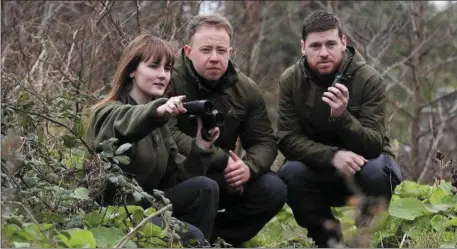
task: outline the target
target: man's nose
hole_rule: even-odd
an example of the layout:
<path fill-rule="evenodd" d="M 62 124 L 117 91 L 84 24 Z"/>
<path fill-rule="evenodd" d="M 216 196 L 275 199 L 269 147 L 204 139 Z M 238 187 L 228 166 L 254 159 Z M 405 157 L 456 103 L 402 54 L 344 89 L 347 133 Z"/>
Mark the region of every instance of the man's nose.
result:
<path fill-rule="evenodd" d="M 218 58 L 217 51 L 215 50 L 213 50 L 210 55 L 210 61 L 213 62 L 218 62 L 219 60 L 219 56 Z"/>
<path fill-rule="evenodd" d="M 320 56 L 323 57 L 327 57 L 329 54 L 326 48 L 325 47 L 324 45 L 320 51 Z"/>

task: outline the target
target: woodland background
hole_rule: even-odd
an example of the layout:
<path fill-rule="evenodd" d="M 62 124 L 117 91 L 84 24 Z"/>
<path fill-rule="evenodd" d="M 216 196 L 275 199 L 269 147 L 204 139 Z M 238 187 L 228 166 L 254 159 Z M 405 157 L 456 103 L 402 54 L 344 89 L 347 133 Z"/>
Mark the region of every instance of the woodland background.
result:
<path fill-rule="evenodd" d="M 168 204 L 159 204 L 160 193 L 153 197 L 157 202 L 156 209 L 148 211 L 120 204 L 108 211 L 121 218 L 106 221 L 106 209 L 99 207 L 93 200 L 108 181 L 123 189 L 126 198 L 142 191 L 132 187 L 136 183 L 125 182 L 117 167 L 124 159 L 122 153 L 124 149 L 107 146 L 104 155 L 96 154 L 88 148 L 84 135 L 88 115 L 87 109 L 109 91 L 117 62 L 129 41 L 142 32 L 153 33 L 182 47 L 188 17 L 201 13 L 221 13 L 229 19 L 234 28 L 233 46 L 234 50 L 233 61 L 261 87 L 275 130 L 277 117 L 278 76 L 300 58 L 301 27 L 304 17 L 314 10 L 325 8 L 337 14 L 349 41 L 383 76 L 387 85 L 388 101 L 388 131 L 398 162 L 407 181 L 398 190 L 394 199 L 403 211 L 400 215 L 389 209 L 380 228 L 369 232 L 363 246 L 420 247 L 456 246 L 457 208 L 451 184 L 457 182 L 457 172 L 455 164 L 457 147 L 457 8 L 455 1 L 437 5 L 430 1 L 218 1 L 1 1 L 1 106 L 2 168 L 2 245 L 19 247 L 36 246 L 123 246 L 118 243 L 132 228 L 137 227 L 136 234 L 127 237 L 130 246 L 180 246 L 173 241 L 173 230 L 139 226 L 139 221 Z M 306 231 L 296 225 L 286 205 L 284 210 L 267 225 L 256 238 L 245 245 L 253 247 L 314 246 L 305 237 Z M 353 217 L 359 210 L 342 208 L 334 210 L 342 220 L 347 236 L 354 233 Z M 412 233 L 424 225 L 427 234 Z M 99 242 L 108 235 L 118 235 L 109 241 Z M 95 210 L 104 210 L 105 214 L 95 218 Z M 277 169 L 282 158 L 280 154 L 273 168 Z M 138 220 L 132 220 L 128 214 L 137 214 Z M 147 236 L 160 238 L 151 242 Z"/>

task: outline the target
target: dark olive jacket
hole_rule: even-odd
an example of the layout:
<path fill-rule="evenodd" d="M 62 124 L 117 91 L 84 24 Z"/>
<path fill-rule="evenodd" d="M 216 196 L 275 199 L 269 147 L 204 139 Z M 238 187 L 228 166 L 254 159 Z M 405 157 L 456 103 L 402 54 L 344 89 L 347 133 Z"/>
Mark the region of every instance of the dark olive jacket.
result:
<path fill-rule="evenodd" d="M 99 152 L 101 149 L 98 143 L 111 138 L 118 138 L 119 144 L 130 143 L 133 145 L 125 154 L 130 157 L 131 161 L 130 165 L 120 165 L 123 171 L 134 176 L 136 180 L 143 189 L 148 192 L 154 189 L 159 189 L 163 190 L 185 180 L 195 176 L 205 175 L 211 160 L 213 149 L 206 151 L 197 146 L 195 140 L 190 141 L 190 152 L 187 158 L 178 153 L 176 145 L 171 136 L 166 124 L 169 118 L 157 115 L 157 108 L 166 102 L 167 98 L 162 98 L 155 100 L 143 105 L 137 105 L 133 99 L 129 98 L 129 103 L 125 104 L 119 101 L 114 101 L 100 107 L 93 112 L 90 126 L 87 133 L 87 138 L 93 148 Z"/>
<path fill-rule="evenodd" d="M 279 95 L 278 100 L 279 116 L 277 133 L 279 141 L 278 143 L 279 149 L 288 160 L 297 160 L 314 167 L 329 167 L 335 152 L 341 149 L 349 150 L 361 155 L 368 159 L 376 158 L 383 152 L 391 154 L 389 140 L 386 134 L 385 123 L 386 98 L 383 80 L 379 73 L 365 61 L 361 54 L 352 47 L 347 47 L 339 73 L 352 56 L 352 61 L 348 64 L 347 73 L 348 79 L 345 84 L 349 91 L 349 101 L 346 111 L 339 117 L 334 120 L 330 119 L 330 107 L 322 100 L 322 96 L 329 86 L 321 83 L 306 64 L 306 57 L 303 57 L 297 62 L 282 73 L 279 80 Z"/>
<path fill-rule="evenodd" d="M 217 148 L 212 161 L 210 170 L 221 171 L 225 168 L 228 160 L 228 150 L 233 150 L 236 145 L 238 135 L 247 155 L 242 159 L 250 169 L 252 179 L 269 170 L 277 154 L 277 146 L 271 122 L 268 117 L 262 93 L 256 83 L 244 74 L 230 61 L 227 71 L 218 85 L 209 89 L 202 84 L 193 69 L 190 61 L 182 50 L 177 56 L 172 76 L 171 95 L 186 95 L 186 101 L 199 100 L 212 100 L 214 108 L 226 115 L 224 125 L 220 127 L 221 133 L 215 144 Z M 191 139 L 196 133 L 196 127 L 189 125 L 187 114 L 171 119 L 169 123 L 170 129 L 181 153 L 188 154 L 191 147 Z"/>

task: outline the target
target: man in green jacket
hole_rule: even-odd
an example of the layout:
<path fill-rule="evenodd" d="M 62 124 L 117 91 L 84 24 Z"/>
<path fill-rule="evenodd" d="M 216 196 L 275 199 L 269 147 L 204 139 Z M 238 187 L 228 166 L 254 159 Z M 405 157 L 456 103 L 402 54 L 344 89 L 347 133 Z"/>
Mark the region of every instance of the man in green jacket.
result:
<path fill-rule="evenodd" d="M 186 95 L 186 101 L 199 100 L 212 100 L 215 109 L 224 114 L 224 123 L 220 130 L 220 136 L 215 143 L 216 149 L 207 176 L 218 182 L 220 191 L 219 204 L 221 211 L 217 215 L 212 235 L 213 241 L 218 237 L 235 246 L 239 246 L 256 235 L 260 230 L 285 204 L 287 196 L 285 184 L 270 168 L 277 154 L 277 144 L 261 91 L 255 82 L 240 71 L 230 59 L 232 48 L 230 42 L 233 30 L 230 23 L 223 17 L 218 15 L 200 15 L 192 18 L 189 22 L 187 29 L 187 36 L 188 42 L 177 56 L 172 76 L 171 95 Z M 196 133 L 196 127 L 189 124 L 188 116 L 182 115 L 170 120 L 169 126 L 180 153 L 187 155 L 190 151 L 192 138 Z M 238 137 L 246 154 L 243 158 L 233 153 Z"/>
<path fill-rule="evenodd" d="M 340 225 L 331 212 L 331 207 L 347 205 L 353 196 L 358 193 L 368 197 L 363 200 L 372 200 L 381 197 L 389 201 L 395 187 L 401 180 L 401 173 L 395 162 L 386 133 L 385 124 L 386 101 L 385 86 L 379 73 L 367 63 L 358 51 L 346 45 L 347 41 L 342 32 L 338 18 L 334 14 L 321 10 L 310 14 L 304 21 L 301 44 L 302 58 L 282 73 L 279 80 L 279 94 L 278 147 L 287 160 L 278 173 L 287 185 L 288 191 L 288 204 L 292 209 L 297 223 L 308 229 L 308 234 L 319 247 L 332 247 L 342 242 L 342 237 Z"/>

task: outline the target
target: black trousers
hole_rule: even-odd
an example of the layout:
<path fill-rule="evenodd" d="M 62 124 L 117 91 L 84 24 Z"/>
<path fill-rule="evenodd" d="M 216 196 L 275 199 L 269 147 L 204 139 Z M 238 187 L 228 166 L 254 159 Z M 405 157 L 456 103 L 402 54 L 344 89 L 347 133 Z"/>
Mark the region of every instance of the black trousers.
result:
<path fill-rule="evenodd" d="M 372 198 L 382 198 L 389 202 L 395 188 L 402 180 L 401 174 L 399 169 L 392 157 L 386 154 L 381 154 L 379 157 L 371 160 L 362 167 L 361 171 L 356 173 L 351 184 L 334 168 L 328 169 L 314 169 L 297 161 L 287 161 L 278 172 L 278 173 L 287 185 L 288 195 L 287 203 L 291 208 L 298 224 L 308 230 L 308 236 L 314 240 L 318 247 L 332 247 L 343 240 L 339 221 L 334 217 L 331 211 L 331 207 L 338 207 L 346 205 L 348 198 L 352 196 L 355 192 L 351 186 L 355 186 L 359 190 L 365 195 Z"/>
<path fill-rule="evenodd" d="M 199 176 L 187 180 L 164 191 L 165 197 L 169 199 L 173 206 L 173 210 L 172 215 L 178 219 L 189 224 L 186 224 L 188 228 L 186 232 L 177 231 L 181 238 L 184 247 L 201 247 L 205 245 L 205 238 L 208 242 L 210 240 L 219 199 L 219 189 L 218 185 L 215 181 L 203 176 Z M 153 220 L 156 225 L 162 226 L 165 224 L 157 224 L 155 223 L 161 223 L 159 219 Z M 199 243 L 196 246 L 195 242 Z"/>
<path fill-rule="evenodd" d="M 219 186 L 219 208 L 222 212 L 218 212 L 215 220 L 214 227 L 211 239 L 211 244 L 219 237 L 236 247 L 240 247 L 242 243 L 247 241 L 254 237 L 263 227 L 268 222 L 278 213 L 285 203 L 287 199 L 287 187 L 275 172 L 269 172 L 264 174 L 256 179 L 250 181 L 244 185 L 244 190 L 242 193 L 230 191 L 222 173 L 209 173 L 208 177 L 215 180 Z"/>

